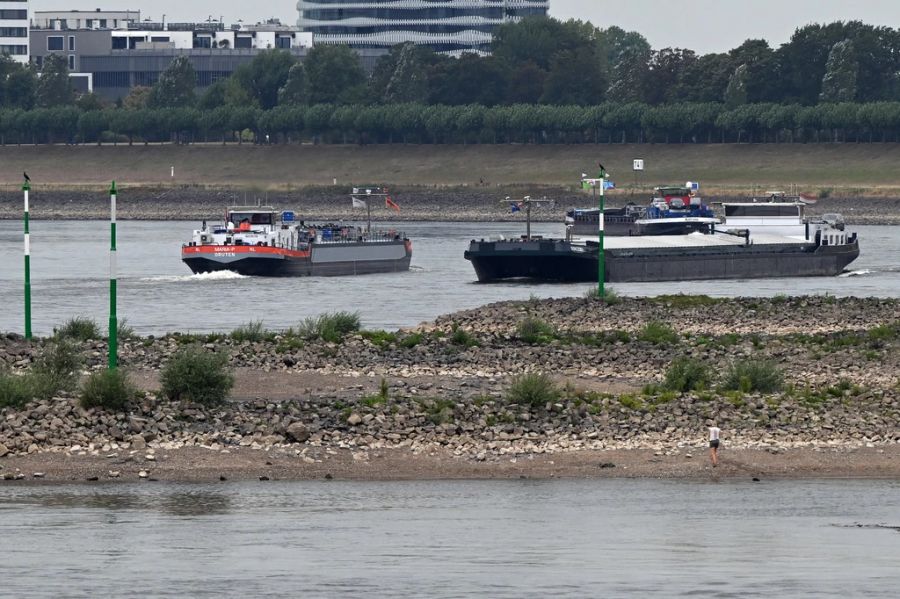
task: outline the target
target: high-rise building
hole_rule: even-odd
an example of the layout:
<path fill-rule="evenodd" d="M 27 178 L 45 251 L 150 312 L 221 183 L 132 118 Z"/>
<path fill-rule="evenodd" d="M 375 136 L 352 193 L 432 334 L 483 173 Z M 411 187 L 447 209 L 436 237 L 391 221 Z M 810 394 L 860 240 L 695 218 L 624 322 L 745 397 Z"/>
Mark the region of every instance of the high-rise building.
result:
<path fill-rule="evenodd" d="M 298 0 L 299 29 L 314 33 L 316 44 L 346 44 L 355 48 L 385 48 L 407 42 L 430 46 L 436 51 L 454 54 L 470 51 L 485 52 L 489 51 L 494 31 L 503 23 L 514 22 L 528 16 L 547 14 L 549 0 Z"/>
<path fill-rule="evenodd" d="M 0 0 L 0 55 L 8 55 L 18 62 L 27 63 L 29 59 L 29 35 L 28 2 L 21 0 Z"/>

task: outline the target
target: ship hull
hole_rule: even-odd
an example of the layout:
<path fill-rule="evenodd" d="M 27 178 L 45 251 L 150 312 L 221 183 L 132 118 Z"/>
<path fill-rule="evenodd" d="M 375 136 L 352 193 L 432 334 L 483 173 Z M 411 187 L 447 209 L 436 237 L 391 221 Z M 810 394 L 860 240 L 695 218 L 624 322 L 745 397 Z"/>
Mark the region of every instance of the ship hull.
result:
<path fill-rule="evenodd" d="M 701 246 L 688 248 L 636 248 L 605 251 L 605 280 L 609 282 L 656 282 L 690 280 L 770 278 L 780 277 L 836 276 L 859 256 L 858 241 L 838 246 L 819 246 L 809 243 L 793 243 L 758 245 Z M 582 282 L 597 281 L 599 272 L 597 245 L 574 244 L 561 240 L 537 240 L 522 242 L 472 242 L 464 257 L 471 261 L 480 283 L 520 278 L 553 282 Z"/>
<path fill-rule="evenodd" d="M 281 248 L 246 246 L 188 246 L 182 249 L 182 261 L 196 274 L 220 271 L 229 271 L 248 276 L 290 277 L 315 276 L 346 276 L 409 271 L 412 251 L 409 241 L 398 240 L 386 242 L 353 242 L 336 244 L 314 245 L 303 251 L 286 250 Z"/>

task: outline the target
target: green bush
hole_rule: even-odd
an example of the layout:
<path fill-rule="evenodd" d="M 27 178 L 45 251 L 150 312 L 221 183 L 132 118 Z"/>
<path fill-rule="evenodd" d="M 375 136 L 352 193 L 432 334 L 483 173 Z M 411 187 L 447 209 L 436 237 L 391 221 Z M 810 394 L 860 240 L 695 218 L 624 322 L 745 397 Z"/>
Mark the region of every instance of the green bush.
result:
<path fill-rule="evenodd" d="M 360 334 L 363 338 L 368 340 L 374 345 L 378 347 L 387 347 L 397 342 L 397 336 L 395 333 L 391 333 L 381 330 L 375 331 L 361 331 Z"/>
<path fill-rule="evenodd" d="M 608 305 L 616 305 L 622 302 L 622 298 L 614 288 L 605 285 L 604 290 L 604 296 L 601 298 L 599 294 L 599 289 L 596 287 L 589 288 L 583 296 L 587 299 L 604 301 L 603 302 Z"/>
<path fill-rule="evenodd" d="M 328 342 L 339 343 L 347 334 L 360 330 L 360 320 L 359 313 L 341 312 L 330 314 L 323 314 L 317 317 L 311 317 L 306 319 L 299 325 L 297 334 L 301 337 L 311 340 L 320 339 Z"/>
<path fill-rule="evenodd" d="M 704 363 L 695 359 L 676 359 L 670 365 L 666 371 L 664 385 L 665 389 L 670 391 L 681 392 L 700 391 L 704 390 L 708 387 L 710 380 L 710 368 Z"/>
<path fill-rule="evenodd" d="M 423 341 L 423 337 L 422 333 L 415 332 L 402 337 L 399 342 L 399 346 L 406 348 L 410 348 L 414 347 L 418 345 Z"/>
<path fill-rule="evenodd" d="M 722 383 L 722 389 L 730 391 L 769 393 L 780 391 L 783 387 L 784 377 L 782 370 L 769 360 L 741 360 L 732 364 L 725 373 Z"/>
<path fill-rule="evenodd" d="M 61 339 L 48 345 L 35 361 L 33 369 L 33 375 L 38 386 L 42 388 L 39 396 L 48 397 L 59 391 L 73 391 L 78 383 L 79 370 L 83 365 L 83 357 L 79 348 L 73 343 L 66 339 Z"/>
<path fill-rule="evenodd" d="M 451 343 L 458 346 L 462 346 L 467 348 L 477 346 L 478 342 L 476 338 L 457 324 L 454 324 L 450 338 Z"/>
<path fill-rule="evenodd" d="M 532 407 L 542 407 L 546 404 L 557 401 L 561 395 L 561 391 L 549 376 L 543 373 L 528 373 L 515 378 L 507 391 L 506 397 L 508 402 L 512 403 L 528 405 Z"/>
<path fill-rule="evenodd" d="M 556 332 L 550 324 L 540 319 L 532 317 L 528 317 L 520 322 L 517 327 L 517 335 L 519 339 L 526 343 L 533 344 L 544 344 L 554 340 L 556 336 Z"/>
<path fill-rule="evenodd" d="M 262 321 L 252 321 L 247 324 L 235 328 L 230 334 L 231 339 L 235 341 L 242 342 L 246 341 L 251 342 L 261 342 L 275 336 L 274 334 L 267 331 L 264 326 Z"/>
<path fill-rule="evenodd" d="M 31 374 L 17 375 L 6 372 L 0 372 L 0 408 L 5 407 L 13 407 L 18 408 L 23 406 L 37 396 L 35 389 L 35 379 Z"/>
<path fill-rule="evenodd" d="M 679 342 L 679 335 L 672 327 L 664 323 L 655 321 L 651 321 L 642 329 L 638 336 L 639 340 L 655 344 L 675 344 Z"/>
<path fill-rule="evenodd" d="M 130 325 L 129 327 L 127 317 L 117 321 L 117 339 L 122 340 L 132 339 L 136 336 L 133 328 Z"/>
<path fill-rule="evenodd" d="M 59 339 L 71 339 L 79 341 L 84 341 L 101 339 L 102 337 L 99 326 L 95 320 L 85 317 L 75 317 L 67 321 L 60 327 L 54 330 L 55 336 Z"/>
<path fill-rule="evenodd" d="M 160 381 L 162 394 L 171 400 L 196 402 L 206 405 L 215 405 L 223 402 L 234 383 L 234 376 L 227 370 L 228 359 L 227 355 L 214 353 L 192 346 L 181 349 L 173 355 L 161 372 Z"/>
<path fill-rule="evenodd" d="M 136 398 L 138 391 L 131 383 L 126 372 L 119 369 L 110 370 L 106 369 L 92 374 L 85 382 L 82 388 L 79 400 L 80 405 L 86 409 L 96 407 L 111 411 L 123 411 L 129 402 Z"/>

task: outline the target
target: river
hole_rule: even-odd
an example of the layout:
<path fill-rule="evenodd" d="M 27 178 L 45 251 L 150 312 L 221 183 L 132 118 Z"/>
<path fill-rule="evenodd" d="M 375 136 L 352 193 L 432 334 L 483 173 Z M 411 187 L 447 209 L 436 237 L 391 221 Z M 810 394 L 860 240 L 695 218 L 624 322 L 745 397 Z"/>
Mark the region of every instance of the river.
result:
<path fill-rule="evenodd" d="M 253 597 L 257 596 L 436 597 L 585 597 L 621 596 L 896 597 L 899 580 L 900 531 L 855 525 L 900 524 L 900 483 L 893 481 L 834 481 L 691 482 L 612 479 L 531 481 L 305 482 L 19 486 L 8 482 L 0 486 L 0 594 L 11 597 Z"/>
<path fill-rule="evenodd" d="M 239 277 L 230 273 L 192 276 L 180 260 L 180 246 L 199 222 L 123 221 L 118 227 L 119 313 L 140 334 L 158 334 L 173 331 L 226 331 L 253 320 L 261 320 L 268 328 L 286 328 L 310 316 L 342 310 L 359 312 L 364 328 L 393 330 L 418 324 L 444 314 L 497 301 L 584 295 L 590 284 L 547 284 L 525 283 L 477 284 L 472 266 L 462 256 L 470 239 L 522 234 L 523 225 L 511 223 L 458 223 L 424 222 L 384 224 L 405 231 L 413 241 L 414 252 L 411 272 L 357 277 L 261 279 Z M 33 319 L 35 334 L 50 334 L 55 326 L 74 316 L 88 316 L 105 325 L 108 317 L 108 265 L 109 225 L 101 221 L 32 221 Z M 622 284 L 611 285 L 621 295 L 655 295 L 673 293 L 701 293 L 716 296 L 754 295 L 758 296 L 812 294 L 900 297 L 900 236 L 893 226 L 859 226 L 862 252 L 849 277 Z M 0 302 L 8 308 L 0 312 L 0 331 L 23 331 L 23 271 L 21 222 L 0 220 Z M 534 234 L 562 236 L 562 224 L 535 224 Z"/>

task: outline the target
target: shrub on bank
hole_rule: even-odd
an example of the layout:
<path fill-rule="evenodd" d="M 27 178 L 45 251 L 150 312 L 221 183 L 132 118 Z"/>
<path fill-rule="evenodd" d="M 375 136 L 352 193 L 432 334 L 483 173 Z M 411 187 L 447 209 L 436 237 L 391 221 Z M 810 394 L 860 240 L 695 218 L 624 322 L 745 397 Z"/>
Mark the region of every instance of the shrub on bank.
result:
<path fill-rule="evenodd" d="M 102 335 L 98 323 L 92 319 L 85 317 L 74 317 L 67 321 L 57 329 L 54 329 L 54 334 L 57 339 L 70 339 L 78 341 L 86 341 L 90 340 L 101 339 Z"/>
<path fill-rule="evenodd" d="M 349 333 L 360 330 L 360 318 L 357 312 L 347 312 L 343 311 L 330 314 L 326 313 L 319 316 L 306 318 L 299 326 L 296 333 L 301 337 L 311 340 L 320 339 L 328 342 L 339 343 Z"/>
<path fill-rule="evenodd" d="M 659 345 L 666 344 L 674 344 L 678 343 L 680 339 L 678 333 L 670 326 L 664 323 L 656 321 L 648 322 L 638 335 L 639 340 Z"/>
<path fill-rule="evenodd" d="M 261 342 L 270 337 L 270 333 L 265 329 L 262 321 L 252 321 L 245 325 L 242 325 L 236 328 L 231 332 L 230 337 L 234 340 L 240 342 L 246 341 L 253 342 Z"/>
<path fill-rule="evenodd" d="M 735 362 L 728 369 L 725 374 L 721 385 L 724 390 L 731 391 L 770 393 L 779 391 L 783 388 L 784 380 L 783 372 L 774 362 L 767 360 L 757 360 L 749 359 Z"/>
<path fill-rule="evenodd" d="M 592 287 L 585 292 L 584 297 L 587 299 L 599 300 L 608 305 L 616 305 L 621 303 L 622 299 L 616 290 L 611 287 L 604 287 L 604 296 L 601 298 L 599 294 L 599 289 L 596 287 Z"/>
<path fill-rule="evenodd" d="M 92 374 L 85 382 L 82 388 L 79 400 L 80 405 L 86 409 L 97 407 L 112 411 L 123 411 L 131 400 L 135 399 L 138 393 L 137 389 L 130 381 L 126 372 L 120 369 L 111 370 L 107 369 Z"/>
<path fill-rule="evenodd" d="M 556 337 L 556 332 L 550 324 L 540 319 L 533 317 L 528 317 L 520 322 L 517 327 L 517 335 L 519 339 L 528 344 L 543 344 L 548 343 Z"/>
<path fill-rule="evenodd" d="M 83 364 L 83 357 L 79 348 L 73 343 L 66 339 L 61 339 L 48 345 L 40 356 L 36 359 L 32 373 L 42 392 L 40 397 L 49 397 L 59 391 L 73 391 L 78 383 L 79 370 Z"/>
<path fill-rule="evenodd" d="M 665 375 L 664 388 L 670 391 L 681 392 L 700 391 L 704 390 L 708 387 L 710 380 L 710 368 L 704 363 L 695 359 L 676 359 L 670 365 L 667 370 Z"/>
<path fill-rule="evenodd" d="M 450 341 L 453 345 L 460 346 L 467 348 L 478 346 L 478 340 L 470 333 L 461 327 L 455 322 L 452 327 L 452 332 L 450 337 Z"/>
<path fill-rule="evenodd" d="M 163 369 L 160 376 L 161 393 L 170 400 L 195 402 L 206 405 L 215 405 L 223 402 L 234 383 L 234 376 L 227 370 L 228 359 L 226 355 L 209 352 L 197 347 L 190 346 L 177 351 Z"/>
<path fill-rule="evenodd" d="M 507 392 L 507 400 L 511 403 L 527 405 L 533 407 L 542 407 L 559 399 L 561 395 L 560 389 L 546 373 L 528 373 L 515 378 Z"/>
<path fill-rule="evenodd" d="M 35 386 L 35 378 L 30 374 L 18 375 L 7 372 L 0 372 L 0 408 L 7 407 L 13 407 L 18 408 L 23 406 L 28 402 L 36 397 Z"/>

